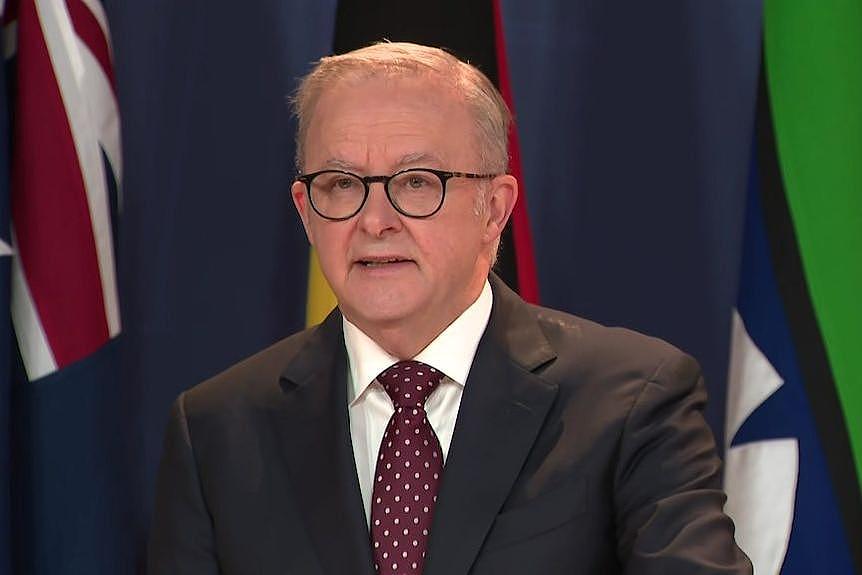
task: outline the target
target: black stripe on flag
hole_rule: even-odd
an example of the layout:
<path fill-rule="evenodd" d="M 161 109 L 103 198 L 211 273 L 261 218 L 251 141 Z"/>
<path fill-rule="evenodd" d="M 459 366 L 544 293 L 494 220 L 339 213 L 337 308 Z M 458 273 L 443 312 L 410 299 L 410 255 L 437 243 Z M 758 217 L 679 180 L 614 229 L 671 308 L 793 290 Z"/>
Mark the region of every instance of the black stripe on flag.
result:
<path fill-rule="evenodd" d="M 762 73 L 758 90 L 756 134 L 760 169 L 760 185 L 765 227 L 778 288 L 788 320 L 806 392 L 835 491 L 851 551 L 857 569 L 862 574 L 862 498 L 843 412 L 837 394 L 834 380 L 806 281 L 794 226 L 787 201 L 777 153 L 766 82 Z"/>

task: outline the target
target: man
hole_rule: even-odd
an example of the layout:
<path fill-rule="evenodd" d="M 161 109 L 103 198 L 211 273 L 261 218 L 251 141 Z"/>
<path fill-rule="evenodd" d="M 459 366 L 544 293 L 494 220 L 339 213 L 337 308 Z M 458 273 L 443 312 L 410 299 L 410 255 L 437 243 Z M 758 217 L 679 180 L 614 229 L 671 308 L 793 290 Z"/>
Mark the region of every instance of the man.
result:
<path fill-rule="evenodd" d="M 719 459 L 703 416 L 704 390 L 696 362 L 668 344 L 621 329 L 609 329 L 563 313 L 527 305 L 490 273 L 499 240 L 517 198 L 517 181 L 506 173 L 509 112 L 496 90 L 479 71 L 440 50 L 411 44 L 385 43 L 322 60 L 301 85 L 296 98 L 299 177 L 292 187 L 293 200 L 325 274 L 338 299 L 338 308 L 321 325 L 290 337 L 180 396 L 172 411 L 158 483 L 149 564 L 150 574 L 417 573 L 444 575 L 507 573 L 662 574 L 751 573 L 750 563 L 734 543 L 732 522 L 723 514 Z"/>

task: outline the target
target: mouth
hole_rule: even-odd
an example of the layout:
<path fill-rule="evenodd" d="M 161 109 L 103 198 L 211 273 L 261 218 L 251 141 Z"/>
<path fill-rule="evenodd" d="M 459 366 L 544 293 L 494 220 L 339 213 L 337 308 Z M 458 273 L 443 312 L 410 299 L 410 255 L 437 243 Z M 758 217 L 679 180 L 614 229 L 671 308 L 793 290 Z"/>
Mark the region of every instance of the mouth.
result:
<path fill-rule="evenodd" d="M 384 257 L 373 257 L 361 258 L 356 261 L 357 264 L 367 268 L 383 268 L 399 264 L 412 263 L 413 260 L 396 256 L 386 256 Z"/>

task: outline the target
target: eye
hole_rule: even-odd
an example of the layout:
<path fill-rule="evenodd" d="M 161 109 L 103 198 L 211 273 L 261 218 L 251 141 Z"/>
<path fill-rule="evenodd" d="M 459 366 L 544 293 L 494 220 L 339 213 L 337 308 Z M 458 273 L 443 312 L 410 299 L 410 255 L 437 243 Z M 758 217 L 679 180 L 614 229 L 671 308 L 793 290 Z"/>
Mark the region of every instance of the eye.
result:
<path fill-rule="evenodd" d="M 428 189 L 437 185 L 434 180 L 436 179 L 433 174 L 420 171 L 415 171 L 413 172 L 406 172 L 398 183 L 400 187 L 402 187 L 412 191 L 419 191 Z"/>
<path fill-rule="evenodd" d="M 345 176 L 337 177 L 332 183 L 332 188 L 340 190 L 348 190 L 356 185 L 356 180 L 352 178 Z"/>
<path fill-rule="evenodd" d="M 428 182 L 426 178 L 420 175 L 414 174 L 410 174 L 409 179 L 408 177 L 407 185 L 412 188 L 421 188 L 428 185 Z"/>

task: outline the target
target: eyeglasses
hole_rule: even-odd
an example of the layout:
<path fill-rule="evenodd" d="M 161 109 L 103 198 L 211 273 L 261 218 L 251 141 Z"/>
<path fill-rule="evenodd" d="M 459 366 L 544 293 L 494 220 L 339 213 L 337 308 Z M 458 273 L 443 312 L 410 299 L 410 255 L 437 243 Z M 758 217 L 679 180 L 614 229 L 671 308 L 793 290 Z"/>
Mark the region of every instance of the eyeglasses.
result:
<path fill-rule="evenodd" d="M 315 212 L 325 219 L 336 221 L 346 220 L 356 215 L 362 208 L 368 197 L 371 183 L 382 182 L 390 204 L 400 213 L 411 218 L 426 218 L 435 214 L 442 206 L 445 196 L 447 182 L 452 178 L 487 179 L 494 178 L 497 174 L 480 174 L 444 171 L 424 168 L 412 168 L 397 172 L 389 176 L 359 176 L 350 172 L 339 170 L 325 170 L 298 176 L 297 181 L 303 182 L 306 186 L 310 203 Z"/>

